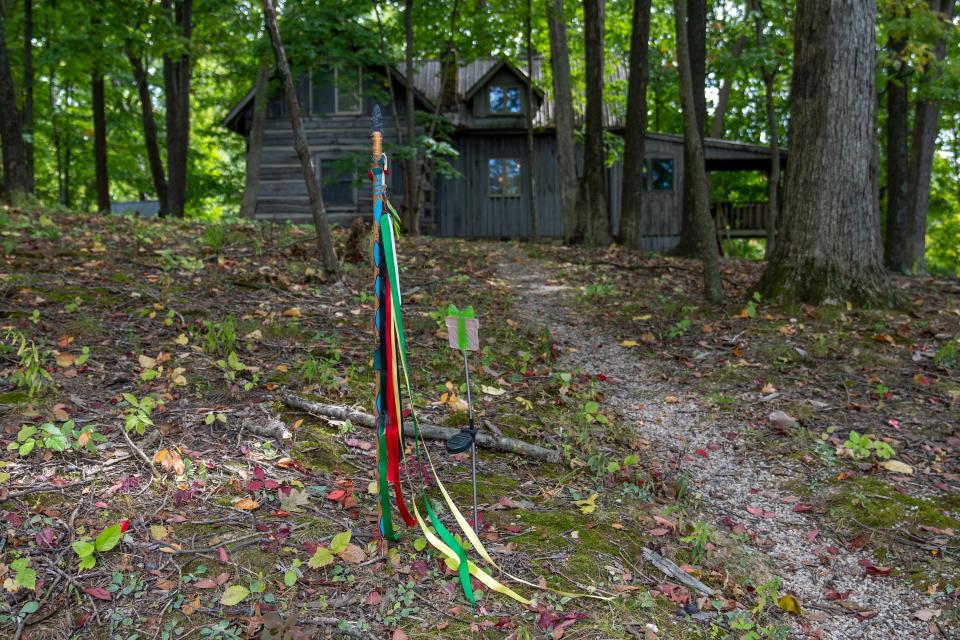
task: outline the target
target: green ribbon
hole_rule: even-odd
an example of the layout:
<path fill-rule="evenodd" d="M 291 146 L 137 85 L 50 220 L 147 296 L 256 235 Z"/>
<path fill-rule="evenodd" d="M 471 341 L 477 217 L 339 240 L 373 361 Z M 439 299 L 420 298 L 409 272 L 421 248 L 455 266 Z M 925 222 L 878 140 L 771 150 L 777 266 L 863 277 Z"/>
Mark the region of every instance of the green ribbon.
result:
<path fill-rule="evenodd" d="M 473 307 L 469 306 L 463 310 L 459 310 L 454 304 L 450 304 L 447 311 L 448 315 L 457 319 L 457 328 L 459 349 L 463 351 L 467 350 L 468 343 L 466 327 L 466 320 L 475 318 Z"/>

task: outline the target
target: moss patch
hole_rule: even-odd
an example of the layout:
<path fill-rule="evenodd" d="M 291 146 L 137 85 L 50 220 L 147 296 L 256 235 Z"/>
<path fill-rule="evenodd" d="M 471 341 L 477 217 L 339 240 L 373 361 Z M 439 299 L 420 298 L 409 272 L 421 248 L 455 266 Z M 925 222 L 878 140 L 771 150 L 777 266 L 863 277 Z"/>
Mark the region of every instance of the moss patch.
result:
<path fill-rule="evenodd" d="M 840 482 L 833 482 L 826 499 L 830 517 L 842 526 L 863 526 L 882 529 L 889 529 L 902 525 L 913 526 L 924 525 L 942 528 L 960 528 L 960 521 L 940 508 L 946 501 L 906 495 L 899 492 L 890 484 L 877 478 L 859 477 Z"/>

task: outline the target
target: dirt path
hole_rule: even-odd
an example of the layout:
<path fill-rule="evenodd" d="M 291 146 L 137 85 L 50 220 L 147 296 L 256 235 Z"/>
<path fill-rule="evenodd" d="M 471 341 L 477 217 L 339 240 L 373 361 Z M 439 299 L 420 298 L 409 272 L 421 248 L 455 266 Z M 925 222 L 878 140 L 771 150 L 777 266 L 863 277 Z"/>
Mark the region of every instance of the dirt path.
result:
<path fill-rule="evenodd" d="M 638 436 L 651 442 L 649 457 L 666 463 L 677 459 L 698 499 L 695 507 L 714 530 L 726 532 L 739 523 L 756 536 L 749 548 L 737 554 L 747 553 L 782 581 L 781 593 L 788 590 L 800 599 L 813 637 L 843 640 L 933 638 L 925 623 L 913 617 L 913 612 L 930 606 L 916 590 L 896 578 L 868 576 L 860 562 L 869 552 L 850 552 L 820 528 L 815 512 L 795 511 L 799 500 L 786 487 L 792 483 L 808 483 L 808 471 L 788 458 L 771 462 L 751 453 L 751 444 L 742 436 L 729 438 L 730 432 L 743 426 L 717 422 L 694 400 L 651 375 L 637 351 L 621 347 L 618 340 L 590 322 L 584 314 L 578 313 L 573 290 L 550 280 L 556 276 L 543 261 L 528 258 L 520 247 L 500 244 L 495 249 L 504 253 L 499 271 L 515 293 L 518 312 L 530 323 L 547 326 L 561 354 L 558 368 L 608 376 L 600 388 L 606 395 L 606 406 L 613 409 L 624 423 L 634 425 Z M 827 600 L 827 592 L 850 593 L 847 600 Z M 798 624 L 793 637 L 805 637 Z"/>

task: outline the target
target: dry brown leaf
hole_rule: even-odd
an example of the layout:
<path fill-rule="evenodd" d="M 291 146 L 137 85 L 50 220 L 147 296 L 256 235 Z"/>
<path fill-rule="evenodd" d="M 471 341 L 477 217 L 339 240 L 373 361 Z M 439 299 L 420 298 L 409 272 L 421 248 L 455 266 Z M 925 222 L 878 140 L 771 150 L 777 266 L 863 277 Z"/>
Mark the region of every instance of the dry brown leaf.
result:
<path fill-rule="evenodd" d="M 250 497 L 239 498 L 236 502 L 232 503 L 234 507 L 241 510 L 246 510 L 250 511 L 256 509 L 261 505 Z"/>

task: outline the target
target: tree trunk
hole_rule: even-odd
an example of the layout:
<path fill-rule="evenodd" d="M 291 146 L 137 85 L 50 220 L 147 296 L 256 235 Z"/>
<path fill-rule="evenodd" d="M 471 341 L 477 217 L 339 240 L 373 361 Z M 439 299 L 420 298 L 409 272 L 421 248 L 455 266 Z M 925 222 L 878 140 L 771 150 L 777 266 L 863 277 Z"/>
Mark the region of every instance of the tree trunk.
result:
<path fill-rule="evenodd" d="M 888 304 L 895 299 L 882 264 L 875 168 L 875 39 L 876 0 L 810 0 L 798 3 L 794 31 L 794 68 L 791 90 L 791 142 L 790 175 L 786 183 L 785 204 L 778 243 L 758 286 L 765 297 L 777 302 L 843 305 L 847 301 L 860 304 Z"/>
<path fill-rule="evenodd" d="M 246 166 L 244 190 L 240 211 L 240 216 L 246 218 L 252 218 L 255 212 L 257 191 L 259 182 L 264 130 L 265 126 L 269 91 L 269 80 L 272 70 L 268 59 L 265 55 L 261 60 L 258 70 L 254 89 L 255 95 L 252 110 L 252 119 L 246 158 Z"/>
<path fill-rule="evenodd" d="M 128 46 L 126 54 L 132 66 L 139 99 L 141 106 L 141 119 L 144 131 L 145 146 L 152 179 L 159 204 L 159 216 L 164 217 L 169 212 L 168 207 L 167 183 L 161 156 L 147 72 L 142 58 L 134 53 L 132 49 Z"/>
<path fill-rule="evenodd" d="M 634 0 L 630 48 L 623 164 L 624 172 L 621 200 L 619 237 L 624 244 L 635 249 L 641 248 L 642 201 L 643 193 L 645 152 L 644 148 L 647 125 L 647 108 L 648 54 L 651 0 Z"/>
<path fill-rule="evenodd" d="M 24 143 L 26 152 L 31 194 L 35 189 L 35 151 L 34 128 L 34 99 L 33 95 L 34 85 L 33 46 L 33 0 L 24 0 L 23 68 L 24 80 L 24 93 L 22 110 Z"/>
<path fill-rule="evenodd" d="M 419 195 L 420 191 L 416 145 L 415 112 L 415 106 L 413 88 L 413 49 L 414 45 L 413 36 L 413 0 L 405 0 L 404 18 L 405 40 L 405 100 L 407 139 L 412 151 L 411 157 L 407 163 L 407 173 L 406 188 L 409 192 L 409 198 L 405 198 L 406 215 L 404 216 L 405 230 L 412 235 L 419 235 Z"/>
<path fill-rule="evenodd" d="M 190 123 L 190 104 L 191 60 L 188 47 L 192 34 L 192 8 L 193 0 L 163 0 L 162 7 L 169 13 L 172 5 L 173 13 L 171 18 L 183 41 L 180 46 L 184 49 L 175 57 L 166 53 L 163 58 L 163 66 L 166 106 L 166 136 L 168 183 L 167 194 L 168 214 L 178 217 L 184 217 L 187 192 L 187 177 Z"/>
<path fill-rule="evenodd" d="M 526 0 L 525 41 L 528 78 L 526 119 L 527 147 L 527 161 L 526 182 L 528 197 L 529 229 L 531 238 L 535 240 L 538 236 L 537 223 L 537 207 L 535 185 L 535 156 L 533 127 L 534 107 L 532 29 L 532 0 Z"/>
<path fill-rule="evenodd" d="M 271 0 L 262 0 L 266 29 L 273 45 L 276 61 L 276 67 L 282 81 L 289 116 L 294 136 L 294 146 L 298 156 L 308 193 L 317 239 L 317 245 L 326 272 L 339 282 L 340 276 L 339 262 L 335 251 L 323 201 L 321 189 L 314 167 L 305 131 L 302 124 L 298 99 L 284 50 Z"/>
<path fill-rule="evenodd" d="M 704 157 L 702 127 L 696 116 L 696 104 L 690 63 L 691 59 L 688 40 L 685 0 L 674 0 L 678 67 L 680 79 L 680 93 L 684 124 L 685 164 L 691 167 L 691 182 L 686 183 L 686 191 L 691 191 L 700 253 L 703 262 L 704 288 L 706 299 L 713 304 L 720 304 L 723 300 L 715 226 L 709 211 L 709 196 Z"/>
<path fill-rule="evenodd" d="M 700 140 L 702 147 L 706 116 L 705 86 L 706 78 L 706 0 L 686 0 L 686 10 L 687 16 L 686 25 L 689 44 L 690 70 L 693 89 L 693 102 Z M 693 190 L 687 187 L 694 178 L 690 164 L 685 162 L 683 176 L 684 191 L 680 238 L 679 244 L 674 251 L 676 255 L 695 256 L 700 254 L 700 245 L 698 235 L 698 226 L 695 214 L 696 205 L 693 199 Z M 685 149 L 685 155 L 689 155 L 689 149 Z"/>
<path fill-rule="evenodd" d="M 92 98 L 94 133 L 95 186 L 98 212 L 107 214 L 110 210 L 110 200 L 108 164 L 105 102 L 105 86 L 104 77 L 95 64 L 91 77 L 92 81 Z"/>
<path fill-rule="evenodd" d="M 32 193 L 33 187 L 26 146 L 23 139 L 22 116 L 17 106 L 16 94 L 9 61 L 5 33 L 5 17 L 0 11 L 0 141 L 2 141 L 4 190 L 5 196 L 11 200 L 16 193 Z"/>
<path fill-rule="evenodd" d="M 771 160 L 768 172 L 767 193 L 768 199 L 764 222 L 766 235 L 765 258 L 769 260 L 773 254 L 776 241 L 777 222 L 779 209 L 780 157 L 778 122 L 776 114 L 774 98 L 776 67 L 769 67 L 761 61 L 761 74 L 764 82 L 766 120 Z M 762 5 L 759 0 L 749 0 L 747 6 L 755 15 L 755 33 L 757 49 L 761 51 L 764 49 L 764 37 L 765 21 Z"/>
<path fill-rule="evenodd" d="M 885 248 L 885 261 L 888 268 L 901 273 L 908 273 L 913 266 L 906 256 L 906 231 L 908 184 L 909 90 L 907 82 L 908 71 L 901 58 L 905 44 L 902 39 L 891 39 L 889 46 L 892 54 L 897 61 L 886 86 L 887 102 L 886 143 L 886 186 L 887 210 Z"/>
<path fill-rule="evenodd" d="M 611 239 L 609 218 L 606 201 L 605 184 L 605 159 L 603 139 L 604 35 L 604 0 L 583 0 L 585 41 L 585 68 L 591 70 L 585 77 L 586 95 L 584 150 L 584 167 L 581 190 L 587 221 L 587 242 L 592 246 L 608 244 Z"/>
<path fill-rule="evenodd" d="M 906 217 L 904 224 L 902 266 L 908 273 L 919 274 L 925 273 L 925 240 L 932 168 L 937 135 L 939 130 L 940 102 L 936 98 L 925 96 L 917 99 L 908 180 Z M 955 0 L 929 0 L 931 10 L 942 14 L 942 19 L 951 25 L 956 5 Z M 941 73 L 936 68 L 927 74 L 925 82 L 931 89 L 938 84 Z M 936 45 L 935 52 L 937 63 L 942 62 L 946 54 L 946 40 L 942 38 Z"/>
<path fill-rule="evenodd" d="M 566 23 L 563 0 L 546 0 L 546 9 L 549 33 L 552 79 L 555 98 L 554 104 L 556 131 L 557 178 L 559 192 L 564 242 L 569 243 L 577 243 L 582 241 L 584 234 L 576 206 L 577 194 L 577 181 L 573 124 L 574 120 L 568 45 Z"/>
<path fill-rule="evenodd" d="M 724 131 L 724 120 L 729 104 L 729 99 L 737 66 L 736 63 L 739 59 L 746 44 L 746 36 L 740 36 L 734 43 L 731 53 L 731 57 L 734 62 L 727 74 L 723 79 L 721 86 L 719 90 L 717 104 L 712 115 L 711 126 L 709 137 L 716 139 L 722 139 Z"/>

